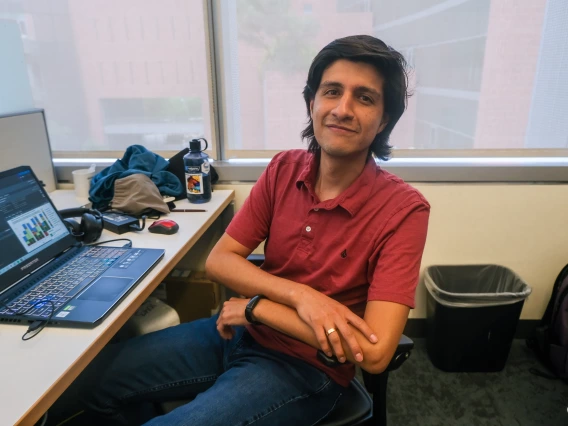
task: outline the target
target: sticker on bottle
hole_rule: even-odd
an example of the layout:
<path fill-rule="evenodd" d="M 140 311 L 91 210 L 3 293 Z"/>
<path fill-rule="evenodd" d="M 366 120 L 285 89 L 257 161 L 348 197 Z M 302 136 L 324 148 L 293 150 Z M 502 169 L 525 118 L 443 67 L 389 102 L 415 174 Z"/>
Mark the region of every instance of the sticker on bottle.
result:
<path fill-rule="evenodd" d="M 208 174 L 210 171 L 210 163 L 206 160 L 202 163 L 201 168 L 201 172 L 204 174 Z"/>
<path fill-rule="evenodd" d="M 185 176 L 186 180 L 186 184 L 187 194 L 203 194 L 203 175 L 200 173 L 186 173 Z"/>

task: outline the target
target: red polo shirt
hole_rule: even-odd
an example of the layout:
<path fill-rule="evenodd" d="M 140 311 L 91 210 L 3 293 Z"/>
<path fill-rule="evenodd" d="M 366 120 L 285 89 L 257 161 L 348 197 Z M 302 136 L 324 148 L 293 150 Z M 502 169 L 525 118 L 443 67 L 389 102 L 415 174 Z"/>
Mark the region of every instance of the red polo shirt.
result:
<path fill-rule="evenodd" d="M 265 238 L 265 262 L 261 268 L 270 274 L 308 285 L 346 305 L 357 314 L 363 316 L 367 300 L 380 300 L 398 303 L 414 308 L 414 298 L 426 236 L 430 205 L 418 191 L 395 176 L 378 167 L 373 159 L 369 158 L 361 175 L 339 197 L 321 202 L 313 191 L 319 164 L 318 157 L 303 150 L 290 150 L 276 155 L 252 189 L 249 196 L 230 224 L 226 232 L 244 246 L 254 250 Z M 334 368 L 327 367 L 317 360 L 315 348 L 263 325 L 250 325 L 248 330 L 257 342 L 266 347 L 300 358 L 324 371 L 339 384 L 347 386 L 354 375 L 354 366 L 348 363 Z"/>

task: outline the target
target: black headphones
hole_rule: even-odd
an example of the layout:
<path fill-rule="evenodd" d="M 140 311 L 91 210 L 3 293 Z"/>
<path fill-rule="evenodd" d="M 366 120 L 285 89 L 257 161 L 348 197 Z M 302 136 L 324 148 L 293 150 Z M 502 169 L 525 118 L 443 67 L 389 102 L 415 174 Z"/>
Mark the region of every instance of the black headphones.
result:
<path fill-rule="evenodd" d="M 59 213 L 68 229 L 77 240 L 86 244 L 92 243 L 100 237 L 103 230 L 103 222 L 102 215 L 98 210 L 83 208 L 72 208 L 68 209 L 60 210 Z M 80 223 L 73 218 L 81 217 Z"/>

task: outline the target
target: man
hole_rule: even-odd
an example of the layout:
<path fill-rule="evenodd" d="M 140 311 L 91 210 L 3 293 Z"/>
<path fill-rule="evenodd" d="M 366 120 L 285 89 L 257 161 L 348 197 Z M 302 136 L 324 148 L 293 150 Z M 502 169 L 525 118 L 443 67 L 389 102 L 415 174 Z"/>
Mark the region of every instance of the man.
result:
<path fill-rule="evenodd" d="M 309 151 L 293 150 L 275 156 L 207 260 L 206 268 L 210 277 L 247 298 L 234 298 L 224 304 L 220 315 L 149 334 L 106 349 L 102 355 L 93 392 L 85 398 L 90 409 L 121 425 L 145 421 L 153 415 L 147 403 L 184 399 L 193 400 L 167 414 L 150 419 L 148 425 L 314 425 L 329 413 L 354 375 L 355 364 L 372 373 L 383 372 L 393 355 L 413 303 L 427 228 L 429 205 L 416 190 L 377 166 L 372 155 L 386 160 L 390 151 L 387 138 L 406 107 L 407 81 L 404 58 L 375 37 L 355 36 L 333 41 L 316 56 L 310 68 L 304 94 L 310 123 L 301 135 L 309 140 Z M 245 259 L 265 238 L 265 264 L 259 269 Z M 339 361 L 339 366 L 328 367 L 317 358 L 318 349 Z"/>

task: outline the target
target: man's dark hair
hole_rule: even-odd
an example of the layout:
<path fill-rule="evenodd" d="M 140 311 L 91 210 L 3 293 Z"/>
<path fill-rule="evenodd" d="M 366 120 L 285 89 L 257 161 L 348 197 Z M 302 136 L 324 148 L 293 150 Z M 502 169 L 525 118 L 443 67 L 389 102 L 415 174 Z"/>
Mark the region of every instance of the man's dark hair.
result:
<path fill-rule="evenodd" d="M 384 129 L 376 136 L 370 147 L 370 152 L 374 153 L 377 158 L 384 160 L 388 160 L 392 147 L 388 143 L 389 136 L 395 125 L 402 115 L 407 105 L 407 99 L 410 95 L 408 91 L 408 82 L 407 65 L 403 55 L 388 46 L 382 41 L 374 37 L 366 35 L 358 35 L 341 38 L 333 41 L 323 48 L 314 59 L 310 67 L 306 84 L 303 93 L 306 104 L 308 116 L 308 124 L 301 134 L 302 138 L 309 141 L 308 151 L 315 153 L 321 148 L 315 138 L 313 123 L 310 112 L 310 103 L 314 98 L 320 84 L 323 73 L 331 64 L 340 59 L 344 59 L 354 62 L 360 62 L 372 65 L 384 79 L 383 95 L 384 109 L 388 122 Z"/>

